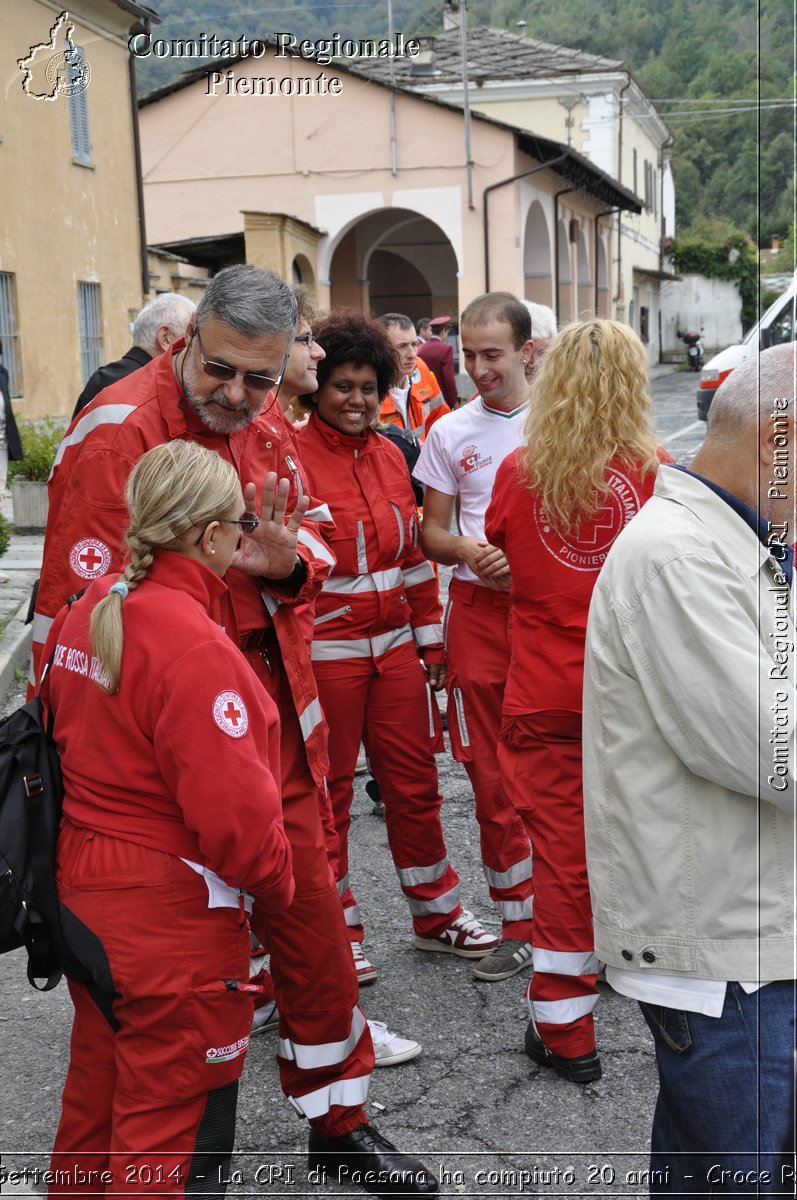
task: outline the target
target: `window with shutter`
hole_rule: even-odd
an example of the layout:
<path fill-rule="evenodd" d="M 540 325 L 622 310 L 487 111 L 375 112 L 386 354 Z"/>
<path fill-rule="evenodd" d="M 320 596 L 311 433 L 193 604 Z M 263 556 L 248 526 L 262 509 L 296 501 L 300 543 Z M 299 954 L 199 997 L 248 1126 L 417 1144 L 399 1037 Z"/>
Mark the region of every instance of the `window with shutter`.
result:
<path fill-rule="evenodd" d="M 100 284 L 78 281 L 78 292 L 80 343 L 83 377 L 84 384 L 104 362 L 100 297 Z"/>
<path fill-rule="evenodd" d="M 89 131 L 87 96 L 87 88 L 80 88 L 68 92 L 70 119 L 71 126 L 73 159 L 79 163 L 92 164 L 91 145 Z M 67 66 L 68 80 L 81 77 L 83 69 L 83 49 L 75 45 L 70 55 L 71 62 Z"/>
<path fill-rule="evenodd" d="M 15 290 L 15 275 L 8 272 L 0 272 L 0 340 L 2 344 L 2 363 L 8 371 L 10 397 L 18 397 L 23 394 L 19 329 L 18 325 Z"/>

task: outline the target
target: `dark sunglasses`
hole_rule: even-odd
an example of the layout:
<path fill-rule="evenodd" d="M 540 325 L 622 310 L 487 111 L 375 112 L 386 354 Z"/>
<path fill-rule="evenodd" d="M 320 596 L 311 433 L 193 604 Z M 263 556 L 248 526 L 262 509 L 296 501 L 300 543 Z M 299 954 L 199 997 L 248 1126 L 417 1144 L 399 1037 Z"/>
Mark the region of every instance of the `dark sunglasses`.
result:
<path fill-rule="evenodd" d="M 241 374 L 245 386 L 254 390 L 266 391 L 278 386 L 281 381 L 287 359 L 286 355 L 279 373 L 276 378 L 261 373 L 246 371 L 240 371 L 230 365 L 205 358 L 198 324 L 194 330 L 198 345 L 201 362 L 205 374 L 218 381 L 229 381 Z"/>
<path fill-rule="evenodd" d="M 241 519 L 233 520 L 218 519 L 219 523 L 227 523 L 239 526 L 243 533 L 250 534 L 254 532 L 259 526 L 259 518 L 255 513 L 245 512 Z M 198 546 L 201 541 L 207 526 L 205 526 L 199 536 L 194 542 L 194 546 Z"/>
<path fill-rule="evenodd" d="M 314 336 L 311 331 L 308 333 L 294 337 L 294 342 L 304 344 L 309 351 L 312 348 L 315 342 Z"/>

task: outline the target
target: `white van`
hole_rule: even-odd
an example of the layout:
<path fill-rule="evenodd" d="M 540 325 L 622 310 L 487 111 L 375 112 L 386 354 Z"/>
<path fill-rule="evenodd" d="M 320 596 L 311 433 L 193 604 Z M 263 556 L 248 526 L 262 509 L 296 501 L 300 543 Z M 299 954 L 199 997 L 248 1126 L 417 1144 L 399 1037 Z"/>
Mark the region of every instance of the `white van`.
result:
<path fill-rule="evenodd" d="M 741 343 L 730 347 L 713 356 L 702 370 L 697 393 L 697 409 L 699 419 L 706 420 L 714 394 L 723 381 L 734 369 L 756 352 L 778 344 L 795 341 L 795 299 L 797 295 L 797 270 L 787 291 L 778 297 L 765 313 L 757 324 L 751 328 Z"/>

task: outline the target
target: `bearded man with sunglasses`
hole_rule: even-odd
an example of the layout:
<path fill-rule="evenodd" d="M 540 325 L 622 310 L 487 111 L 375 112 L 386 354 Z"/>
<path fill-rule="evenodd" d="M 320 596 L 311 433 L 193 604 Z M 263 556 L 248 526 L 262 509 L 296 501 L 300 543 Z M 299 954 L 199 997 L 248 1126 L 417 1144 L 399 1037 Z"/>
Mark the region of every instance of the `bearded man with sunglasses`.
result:
<path fill-rule="evenodd" d="M 436 1180 L 417 1159 L 400 1154 L 367 1123 L 363 1107 L 375 1058 L 367 1024 L 358 1004 L 357 980 L 339 898 L 327 856 L 317 798 L 327 770 L 325 733 L 306 641 L 296 610 L 313 600 L 334 560 L 323 538 L 330 510 L 308 498 L 291 431 L 275 398 L 296 330 L 297 308 L 293 292 L 278 276 L 256 267 L 240 266 L 222 269 L 209 284 L 183 339 L 136 373 L 106 389 L 69 428 L 58 453 L 49 486 L 50 505 L 34 628 L 34 668 L 55 615 L 71 593 L 121 565 L 121 542 L 126 520 L 124 493 L 129 472 L 147 448 L 175 439 L 198 441 L 236 466 L 247 510 L 255 511 L 260 491 L 259 523 L 242 518 L 242 541 L 225 579 L 229 586 L 217 618 L 239 645 L 279 709 L 282 729 L 280 749 L 284 823 L 292 847 L 296 895 L 291 907 L 273 920 L 254 910 L 253 928 L 269 951 L 280 1018 L 279 1068 L 282 1086 L 297 1112 L 311 1120 L 310 1159 L 312 1166 L 326 1166 L 333 1178 L 348 1167 L 379 1181 L 366 1189 L 435 1195 Z M 210 1096 L 206 1115 L 208 1125 L 225 1128 L 230 1149 L 235 1125 Z M 207 1178 L 220 1178 L 206 1160 L 199 1168 Z M 197 1148 L 202 1146 L 204 1120 L 197 1134 Z"/>

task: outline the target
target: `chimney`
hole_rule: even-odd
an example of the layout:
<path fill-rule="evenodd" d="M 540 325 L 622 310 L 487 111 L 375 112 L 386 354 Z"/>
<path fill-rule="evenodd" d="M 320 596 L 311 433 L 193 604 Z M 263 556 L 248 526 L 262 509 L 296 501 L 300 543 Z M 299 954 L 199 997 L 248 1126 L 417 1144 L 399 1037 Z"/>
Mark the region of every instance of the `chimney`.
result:
<path fill-rule="evenodd" d="M 444 32 L 460 28 L 461 21 L 460 0 L 444 0 L 443 9 L 443 28 Z"/>

